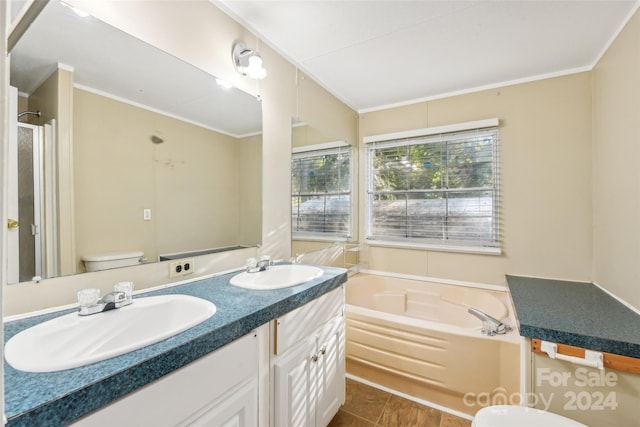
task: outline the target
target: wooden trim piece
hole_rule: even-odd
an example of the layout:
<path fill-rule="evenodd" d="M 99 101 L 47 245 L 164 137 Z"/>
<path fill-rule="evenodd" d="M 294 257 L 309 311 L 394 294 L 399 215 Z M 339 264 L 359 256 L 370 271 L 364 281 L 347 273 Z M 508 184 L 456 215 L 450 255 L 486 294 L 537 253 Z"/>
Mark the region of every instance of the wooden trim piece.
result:
<path fill-rule="evenodd" d="M 605 368 L 628 372 L 635 374 L 640 374 L 640 359 L 631 357 L 602 352 L 604 357 L 604 366 Z M 585 357 L 585 349 L 583 348 L 557 343 L 557 350 L 559 354 L 583 358 Z M 541 350 L 541 344 L 542 340 L 538 339 L 531 339 L 531 351 L 535 353 L 543 353 Z"/>

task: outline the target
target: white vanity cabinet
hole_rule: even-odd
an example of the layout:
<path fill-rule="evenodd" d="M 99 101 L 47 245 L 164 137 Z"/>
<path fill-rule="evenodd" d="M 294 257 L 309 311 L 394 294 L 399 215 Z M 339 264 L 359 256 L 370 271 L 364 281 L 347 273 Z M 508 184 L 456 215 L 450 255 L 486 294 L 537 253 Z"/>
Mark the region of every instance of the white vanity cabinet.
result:
<path fill-rule="evenodd" d="M 77 427 L 118 426 L 155 426 L 262 427 L 326 427 L 337 412 L 345 397 L 344 285 L 260 327 L 254 331 L 195 361 L 157 380 L 74 423 Z"/>
<path fill-rule="evenodd" d="M 202 358 L 150 384 L 114 403 L 76 422 L 73 426 L 169 426 L 252 427 L 259 425 L 259 408 L 268 405 L 268 399 L 260 390 L 260 364 L 268 364 L 268 356 L 265 344 L 269 333 L 268 326 L 264 325 L 253 332 L 238 339 Z"/>
<path fill-rule="evenodd" d="M 324 427 L 328 424 L 344 402 L 345 393 L 344 289 L 341 287 L 275 320 L 272 361 L 273 383 L 273 426 Z"/>

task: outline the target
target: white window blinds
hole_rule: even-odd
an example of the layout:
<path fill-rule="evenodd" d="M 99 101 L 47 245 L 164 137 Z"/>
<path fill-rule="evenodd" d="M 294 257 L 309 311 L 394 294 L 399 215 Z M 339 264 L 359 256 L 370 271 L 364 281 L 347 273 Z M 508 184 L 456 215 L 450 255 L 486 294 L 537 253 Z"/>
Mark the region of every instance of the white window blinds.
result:
<path fill-rule="evenodd" d="M 334 237 L 343 238 L 350 237 L 351 227 L 351 149 L 348 145 L 321 150 L 295 153 L 292 157 L 292 230 L 295 237 L 314 236 Z"/>
<path fill-rule="evenodd" d="M 367 238 L 371 240 L 488 247 L 499 247 L 498 206 L 498 127 L 491 127 L 451 133 L 433 134 L 373 142 L 367 145 Z"/>

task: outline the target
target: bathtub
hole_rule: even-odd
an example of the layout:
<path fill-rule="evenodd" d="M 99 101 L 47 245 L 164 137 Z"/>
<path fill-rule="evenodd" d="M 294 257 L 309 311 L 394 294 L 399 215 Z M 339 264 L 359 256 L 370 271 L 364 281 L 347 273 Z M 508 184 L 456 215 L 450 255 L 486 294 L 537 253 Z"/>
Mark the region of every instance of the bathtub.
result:
<path fill-rule="evenodd" d="M 517 403 L 519 388 L 519 336 L 516 330 L 504 335 L 486 336 L 481 333 L 482 321 L 467 313 L 467 307 L 474 307 L 498 319 L 507 319 L 511 325 L 515 325 L 507 292 L 369 274 L 357 274 L 349 279 L 346 286 L 346 361 L 348 374 L 433 404 L 471 415 L 484 406 L 497 403 Z"/>

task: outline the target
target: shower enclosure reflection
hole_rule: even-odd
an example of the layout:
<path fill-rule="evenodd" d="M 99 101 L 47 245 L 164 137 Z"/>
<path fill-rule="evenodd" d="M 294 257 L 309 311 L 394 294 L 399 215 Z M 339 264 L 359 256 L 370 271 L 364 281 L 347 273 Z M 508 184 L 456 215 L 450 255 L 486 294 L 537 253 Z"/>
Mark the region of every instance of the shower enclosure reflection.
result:
<path fill-rule="evenodd" d="M 46 238 L 43 234 L 45 218 L 45 209 L 43 197 L 43 176 L 44 171 L 43 142 L 44 127 L 18 123 L 15 119 L 25 115 L 24 111 L 13 118 L 15 128 L 17 132 L 11 140 L 11 146 L 9 152 L 9 161 L 18 167 L 10 167 L 9 180 L 9 215 L 14 221 L 9 227 L 9 249 L 14 259 L 9 263 L 8 280 L 12 282 L 30 280 L 34 277 L 41 277 L 47 270 L 45 263 L 45 244 Z"/>
<path fill-rule="evenodd" d="M 42 236 L 40 232 L 42 225 L 42 204 L 40 199 L 41 189 L 40 168 L 41 136 L 40 127 L 18 123 L 18 142 L 17 146 L 18 176 L 18 222 L 23 225 L 18 228 L 19 236 L 19 277 L 21 281 L 28 280 L 35 276 L 40 276 L 42 272 Z"/>

